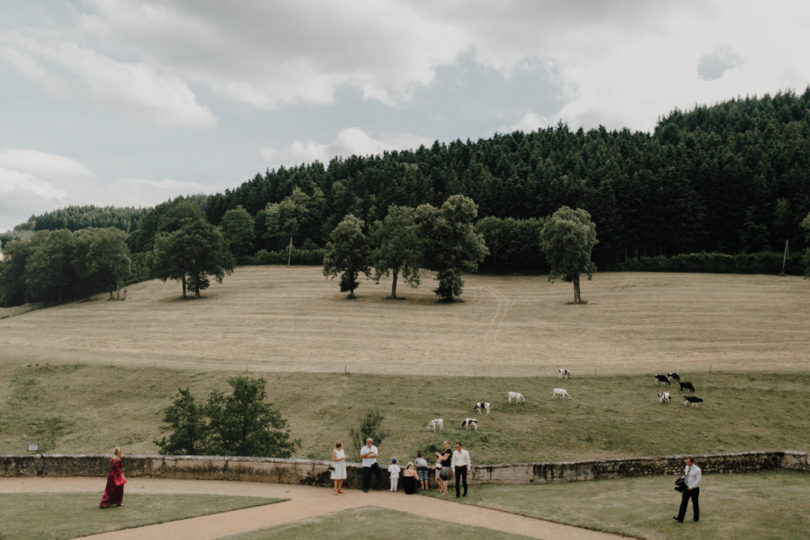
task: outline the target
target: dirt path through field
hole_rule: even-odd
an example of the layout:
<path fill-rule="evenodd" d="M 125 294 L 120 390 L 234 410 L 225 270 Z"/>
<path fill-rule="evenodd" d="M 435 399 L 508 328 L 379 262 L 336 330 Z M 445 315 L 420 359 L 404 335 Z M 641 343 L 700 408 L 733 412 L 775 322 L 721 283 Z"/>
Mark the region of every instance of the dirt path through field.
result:
<path fill-rule="evenodd" d="M 419 496 L 407 496 L 402 493 L 376 492 L 365 494 L 358 490 L 348 490 L 345 495 L 333 496 L 332 489 L 264 483 L 144 479 L 132 478 L 127 486 L 127 493 L 151 493 L 174 494 L 185 493 L 254 496 L 290 499 L 285 502 L 259 507 L 245 509 L 90 536 L 85 538 L 117 540 L 166 538 L 195 540 L 214 539 L 243 532 L 266 528 L 360 507 L 377 507 L 404 512 L 465 525 L 477 526 L 533 538 L 558 538 L 590 540 L 620 538 L 619 536 L 568 526 L 500 511 Z M 0 493 L 102 492 L 104 479 L 89 478 L 0 478 Z"/>

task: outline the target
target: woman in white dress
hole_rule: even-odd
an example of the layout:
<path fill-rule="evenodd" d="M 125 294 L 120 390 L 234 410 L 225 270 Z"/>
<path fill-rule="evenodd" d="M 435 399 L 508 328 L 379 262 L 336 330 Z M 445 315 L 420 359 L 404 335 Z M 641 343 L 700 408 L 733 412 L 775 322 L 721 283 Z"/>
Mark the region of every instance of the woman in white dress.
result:
<path fill-rule="evenodd" d="M 347 472 L 345 460 L 345 453 L 343 447 L 343 443 L 339 441 L 336 445 L 332 452 L 332 464 L 331 478 L 334 482 L 334 494 L 337 495 L 344 492 L 342 489 L 342 483 L 347 477 Z"/>

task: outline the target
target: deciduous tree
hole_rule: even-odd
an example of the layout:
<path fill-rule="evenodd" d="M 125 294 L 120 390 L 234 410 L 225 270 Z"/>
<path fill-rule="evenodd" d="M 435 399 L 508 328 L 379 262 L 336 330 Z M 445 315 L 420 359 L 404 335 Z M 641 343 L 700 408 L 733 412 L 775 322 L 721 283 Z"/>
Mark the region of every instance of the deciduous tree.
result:
<path fill-rule="evenodd" d="M 586 273 L 589 280 L 596 269 L 595 265 L 591 260 L 591 253 L 593 248 L 597 243 L 595 227 L 587 211 L 563 206 L 554 213 L 546 222 L 540 234 L 540 245 L 547 258 L 550 266 L 549 279 L 553 280 L 559 278 L 572 283 L 574 290 L 574 304 L 581 304 L 580 281 L 580 273 Z"/>
<path fill-rule="evenodd" d="M 461 295 L 463 287 L 462 273 L 475 271 L 480 263 L 489 253 L 482 234 L 475 231 L 474 222 L 477 215 L 477 206 L 473 200 L 463 195 L 454 195 L 447 199 L 439 210 L 429 205 L 420 205 L 416 210 L 415 218 L 425 260 L 429 268 L 436 271 L 439 284 L 434 292 L 444 300 L 450 302 Z"/>
<path fill-rule="evenodd" d="M 413 287 L 419 286 L 421 276 L 420 264 L 421 256 L 416 228 L 414 222 L 414 208 L 394 205 L 389 207 L 387 216 L 381 221 L 375 222 L 371 234 L 374 247 L 371 253 L 371 257 L 375 271 L 374 278 L 378 283 L 382 276 L 391 275 L 392 279 L 391 298 L 397 299 L 397 279 L 401 275 L 405 282 Z"/>
<path fill-rule="evenodd" d="M 359 285 L 358 278 L 361 272 L 369 276 L 370 270 L 369 260 L 370 252 L 369 240 L 363 232 L 364 222 L 350 214 L 343 219 L 331 233 L 324 259 L 323 272 L 325 276 L 333 278 L 340 274 L 340 292 L 349 292 L 349 298 L 355 298 L 354 291 Z"/>

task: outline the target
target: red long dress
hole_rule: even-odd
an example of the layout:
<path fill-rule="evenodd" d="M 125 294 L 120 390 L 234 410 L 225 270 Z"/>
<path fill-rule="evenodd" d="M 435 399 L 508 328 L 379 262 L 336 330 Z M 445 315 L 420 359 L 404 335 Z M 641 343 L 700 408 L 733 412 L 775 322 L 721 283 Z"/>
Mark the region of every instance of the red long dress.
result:
<path fill-rule="evenodd" d="M 107 482 L 104 494 L 99 507 L 104 508 L 114 505 L 121 506 L 124 492 L 124 485 L 116 485 L 116 478 L 119 482 L 124 479 L 122 462 L 119 458 L 115 457 L 110 460 L 110 470 L 107 477 Z"/>

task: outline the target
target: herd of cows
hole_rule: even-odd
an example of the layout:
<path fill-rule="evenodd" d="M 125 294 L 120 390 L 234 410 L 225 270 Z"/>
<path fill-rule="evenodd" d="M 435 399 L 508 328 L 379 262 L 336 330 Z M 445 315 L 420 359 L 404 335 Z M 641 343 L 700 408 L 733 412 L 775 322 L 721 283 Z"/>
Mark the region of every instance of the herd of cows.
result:
<path fill-rule="evenodd" d="M 518 405 L 525 405 L 526 399 L 522 393 L 510 390 L 507 394 L 508 403 Z M 477 431 L 479 422 L 477 418 L 471 417 L 467 417 L 462 421 L 461 428 L 469 430 L 473 430 Z M 432 431 L 443 430 L 444 422 L 444 418 L 434 418 L 427 424 L 426 431 Z M 476 412 L 489 414 L 492 406 L 492 402 L 482 402 L 476 402 L 473 410 Z M 552 391 L 552 399 L 562 399 L 571 398 L 570 394 L 563 388 L 554 388 Z M 558 371 L 558 377 L 561 379 L 569 379 L 571 375 L 569 370 L 561 367 Z"/>
<path fill-rule="evenodd" d="M 659 374 L 654 375 L 655 384 L 667 385 L 671 385 L 673 381 L 677 382 L 680 388 L 680 392 L 684 393 L 683 398 L 683 406 L 691 405 L 693 407 L 699 406 L 704 400 L 694 395 L 688 395 L 683 392 L 688 391 L 693 393 L 696 391 L 693 382 L 681 381 L 679 374 L 673 372 L 665 375 Z M 662 404 L 669 404 L 671 401 L 671 394 L 668 392 L 658 392 L 658 401 Z"/>
<path fill-rule="evenodd" d="M 677 382 L 683 395 L 683 405 L 696 407 L 705 400 L 694 395 L 695 387 L 692 382 L 681 381 L 678 373 L 672 372 L 665 375 L 655 373 L 654 378 L 656 384 L 671 386 L 673 382 Z M 507 394 L 507 401 L 511 404 L 525 404 L 526 400 L 522 393 L 510 390 Z M 444 427 L 444 418 L 433 418 L 426 426 L 426 431 L 441 431 Z M 474 417 L 466 417 L 461 424 L 461 428 L 478 431 L 479 420 Z M 473 410 L 476 412 L 489 414 L 492 406 L 491 402 L 476 402 Z M 571 399 L 570 394 L 563 388 L 553 388 L 551 399 Z M 664 391 L 658 393 L 658 403 L 663 404 L 670 404 L 672 399 L 670 392 Z M 558 379 L 569 379 L 572 373 L 567 369 L 561 367 L 558 371 Z M 686 391 L 692 392 L 692 395 L 685 394 Z"/>

